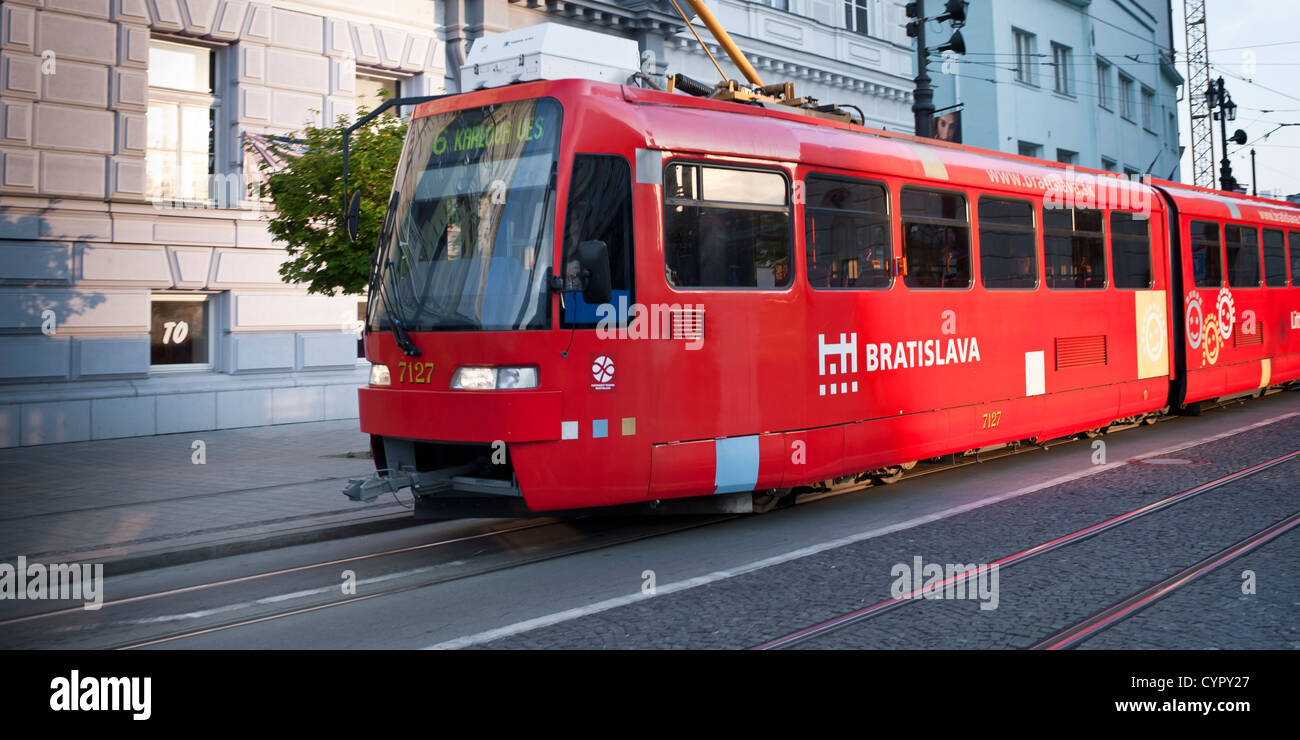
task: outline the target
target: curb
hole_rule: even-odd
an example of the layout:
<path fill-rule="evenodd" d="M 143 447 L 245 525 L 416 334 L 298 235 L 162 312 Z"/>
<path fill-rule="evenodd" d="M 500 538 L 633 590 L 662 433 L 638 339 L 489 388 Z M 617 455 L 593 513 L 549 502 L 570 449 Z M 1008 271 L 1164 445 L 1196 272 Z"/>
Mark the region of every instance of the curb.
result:
<path fill-rule="evenodd" d="M 105 577 L 114 576 L 220 558 L 356 536 L 397 530 L 434 522 L 416 519 L 408 511 L 395 515 L 387 515 L 356 522 L 322 527 L 304 527 L 245 538 L 234 538 L 201 544 L 129 555 L 117 559 L 103 561 Z"/>

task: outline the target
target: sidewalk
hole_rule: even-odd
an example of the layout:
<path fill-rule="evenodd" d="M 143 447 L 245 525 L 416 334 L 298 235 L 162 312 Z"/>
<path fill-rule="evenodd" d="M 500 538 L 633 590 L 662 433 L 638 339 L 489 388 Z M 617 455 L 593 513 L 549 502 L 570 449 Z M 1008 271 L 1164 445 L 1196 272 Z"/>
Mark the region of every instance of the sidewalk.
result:
<path fill-rule="evenodd" d="M 355 419 L 3 449 L 0 455 L 0 562 L 15 562 L 18 554 L 51 562 L 93 561 L 106 563 L 110 572 L 123 572 L 409 525 L 413 522 L 408 494 L 399 503 L 389 494 L 368 505 L 351 502 L 341 494 L 348 478 L 361 478 L 373 472 L 368 440 Z M 204 463 L 196 464 L 195 441 L 203 442 Z"/>

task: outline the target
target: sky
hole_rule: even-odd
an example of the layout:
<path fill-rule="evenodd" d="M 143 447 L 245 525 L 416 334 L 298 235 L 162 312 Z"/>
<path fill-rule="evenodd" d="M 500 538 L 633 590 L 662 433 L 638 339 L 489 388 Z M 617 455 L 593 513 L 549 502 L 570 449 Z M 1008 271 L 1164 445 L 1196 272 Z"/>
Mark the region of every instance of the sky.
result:
<path fill-rule="evenodd" d="M 1229 137 L 1238 127 L 1246 132 L 1249 141 L 1242 147 L 1229 143 L 1229 156 L 1237 182 L 1248 185 L 1251 181 L 1250 149 L 1255 148 L 1259 191 L 1276 191 L 1281 196 L 1300 193 L 1300 126 L 1283 127 L 1264 137 L 1280 123 L 1300 123 L 1300 22 L 1300 0 L 1206 0 L 1207 32 L 1212 80 L 1220 76 L 1237 107 L 1237 120 L 1228 122 Z M 1183 0 L 1173 0 L 1174 37 L 1178 72 L 1187 79 Z M 1192 181 L 1190 154 L 1190 122 L 1185 93 L 1179 114 L 1180 143 L 1187 147 L 1179 173 L 1183 182 Z M 1214 122 L 1216 186 L 1222 152 L 1218 122 Z M 1194 95 L 1204 91 L 1186 91 Z"/>

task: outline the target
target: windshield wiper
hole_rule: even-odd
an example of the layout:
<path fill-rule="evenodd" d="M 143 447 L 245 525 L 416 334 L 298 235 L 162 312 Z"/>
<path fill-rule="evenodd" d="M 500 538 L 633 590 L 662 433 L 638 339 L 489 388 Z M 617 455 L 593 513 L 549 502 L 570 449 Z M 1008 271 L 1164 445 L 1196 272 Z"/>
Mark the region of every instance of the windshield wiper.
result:
<path fill-rule="evenodd" d="M 385 317 L 392 328 L 395 340 L 406 356 L 413 357 L 421 356 L 421 351 L 407 333 L 399 307 L 395 306 L 389 286 L 390 281 L 395 279 L 396 266 L 390 256 L 382 266 L 376 259 L 374 279 L 371 284 L 372 295 L 377 282 L 381 294 L 380 299 Z M 400 198 L 399 191 L 394 190 L 390 196 L 389 206 L 376 248 L 376 256 L 388 253 L 391 248 L 390 242 L 395 216 L 395 210 Z"/>

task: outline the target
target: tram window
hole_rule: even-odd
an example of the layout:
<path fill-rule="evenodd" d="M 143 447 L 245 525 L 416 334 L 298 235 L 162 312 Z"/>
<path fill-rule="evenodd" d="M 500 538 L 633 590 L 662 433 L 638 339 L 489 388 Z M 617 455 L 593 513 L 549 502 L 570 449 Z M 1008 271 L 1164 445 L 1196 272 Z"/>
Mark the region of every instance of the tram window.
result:
<path fill-rule="evenodd" d="M 1149 228 L 1149 218 L 1137 218 L 1135 214 L 1123 211 L 1113 211 L 1110 215 L 1112 264 L 1115 287 L 1123 289 L 1144 289 L 1152 287 L 1151 250 Z"/>
<path fill-rule="evenodd" d="M 904 282 L 909 288 L 968 288 L 971 284 L 969 222 L 965 196 L 961 194 L 904 188 L 901 192 L 900 204 L 904 234 Z"/>
<path fill-rule="evenodd" d="M 1033 205 L 1028 201 L 1011 200 L 982 197 L 978 200 L 981 279 L 985 288 L 1034 288 L 1037 284 L 1037 241 Z"/>
<path fill-rule="evenodd" d="M 1222 287 L 1221 246 L 1220 228 L 1216 222 L 1192 221 L 1190 225 L 1192 264 L 1195 287 Z"/>
<path fill-rule="evenodd" d="M 1106 269 L 1102 212 L 1098 210 L 1063 208 L 1044 209 L 1044 249 L 1046 278 L 1049 289 L 1098 289 L 1106 286 Z"/>
<path fill-rule="evenodd" d="M 630 320 L 628 308 L 635 302 L 633 265 L 631 171 L 627 160 L 620 156 L 579 154 L 575 156 L 570 184 L 564 230 L 564 278 L 565 282 L 563 324 L 567 328 L 594 328 L 602 317 L 595 306 L 584 303 L 580 277 L 579 246 L 584 241 L 600 240 L 607 244 L 612 278 L 612 305 L 616 308 L 619 326 Z"/>
<path fill-rule="evenodd" d="M 664 185 L 665 273 L 669 284 L 676 287 L 741 288 L 784 288 L 791 284 L 790 246 L 792 242 L 788 184 L 783 175 L 774 171 L 673 163 L 667 166 Z"/>
<path fill-rule="evenodd" d="M 810 286 L 817 289 L 858 288 L 888 288 L 892 282 L 892 248 L 886 189 L 878 184 L 811 174 L 806 181 L 805 221 L 807 256 L 807 276 Z"/>
<path fill-rule="evenodd" d="M 1291 283 L 1292 287 L 1300 287 L 1300 232 L 1292 231 L 1288 233 L 1290 267 Z"/>
<path fill-rule="evenodd" d="M 1285 245 L 1283 231 L 1267 229 L 1263 231 L 1263 240 L 1265 285 L 1272 287 L 1283 287 L 1287 285 L 1286 269 L 1287 271 Z"/>
<path fill-rule="evenodd" d="M 1229 287 L 1256 287 L 1260 285 L 1260 261 L 1257 229 L 1233 225 L 1226 225 L 1224 231 L 1225 255 Z"/>

